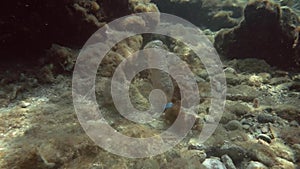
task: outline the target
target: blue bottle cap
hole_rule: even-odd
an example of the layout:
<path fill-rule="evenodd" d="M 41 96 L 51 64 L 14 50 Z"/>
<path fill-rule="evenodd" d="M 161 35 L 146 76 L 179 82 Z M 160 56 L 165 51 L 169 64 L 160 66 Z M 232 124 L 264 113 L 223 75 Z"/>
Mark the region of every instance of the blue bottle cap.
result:
<path fill-rule="evenodd" d="M 169 109 L 169 108 L 173 107 L 173 103 L 171 102 L 170 102 L 165 105 L 165 109 Z"/>

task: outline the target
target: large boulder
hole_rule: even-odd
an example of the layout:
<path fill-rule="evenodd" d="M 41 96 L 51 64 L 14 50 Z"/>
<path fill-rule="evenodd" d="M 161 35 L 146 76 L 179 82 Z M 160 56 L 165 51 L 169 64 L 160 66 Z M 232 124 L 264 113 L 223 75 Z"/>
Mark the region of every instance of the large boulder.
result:
<path fill-rule="evenodd" d="M 221 30 L 216 36 L 214 45 L 219 53 L 230 59 L 235 58 L 258 58 L 266 60 L 269 64 L 283 68 L 295 67 L 299 67 L 299 60 L 300 56 L 298 52 L 300 48 L 298 42 L 299 30 L 297 27 L 300 23 L 297 15 L 288 8 L 286 7 L 280 7 L 280 5 L 267 0 L 253 0 L 248 3 L 244 10 L 244 18 L 240 24 L 233 28 Z"/>
<path fill-rule="evenodd" d="M 152 2 L 156 4 L 161 12 L 169 13 L 183 18 L 202 28 L 207 28 L 213 31 L 221 30 L 219 29 L 223 28 L 230 28 L 236 26 L 240 21 L 242 17 L 243 12 L 244 2 L 242 1 L 234 1 L 212 0 L 152 0 Z"/>
<path fill-rule="evenodd" d="M 92 34 L 106 23 L 125 15 L 141 12 L 159 12 L 156 6 L 148 0 L 139 1 L 135 0 L 51 0 L 12 0 L 1 4 L 0 9 L 0 54 L 2 61 L 10 60 L 14 61 L 21 60 L 23 64 L 26 61 L 31 61 L 37 63 L 40 58 L 45 56 L 45 49 L 50 49 L 53 44 L 58 44 L 69 48 L 76 49 L 80 49 L 83 45 Z"/>

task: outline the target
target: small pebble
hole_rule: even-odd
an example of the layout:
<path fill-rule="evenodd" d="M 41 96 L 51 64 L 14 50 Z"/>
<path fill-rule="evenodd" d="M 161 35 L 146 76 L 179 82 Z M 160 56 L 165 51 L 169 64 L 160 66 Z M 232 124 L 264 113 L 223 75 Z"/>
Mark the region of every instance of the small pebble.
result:
<path fill-rule="evenodd" d="M 200 142 L 196 139 L 191 139 L 188 144 L 189 144 L 188 149 L 189 150 L 206 150 L 207 148 L 204 144 L 198 143 Z"/>
<path fill-rule="evenodd" d="M 225 165 L 227 169 L 236 169 L 236 168 L 231 158 L 226 154 L 222 156 L 221 159 L 224 164 Z"/>
<path fill-rule="evenodd" d="M 237 74 L 236 70 L 235 69 L 231 67 L 228 67 L 224 69 L 224 72 L 227 73 Z"/>
<path fill-rule="evenodd" d="M 183 158 L 189 160 L 189 159 L 196 158 L 198 162 L 199 161 L 202 162 L 206 159 L 207 155 L 206 155 L 205 151 L 193 150 L 183 150 L 183 152 L 182 150 L 180 154 L 181 158 Z"/>
<path fill-rule="evenodd" d="M 250 127 L 250 125 L 246 124 L 244 124 L 243 127 L 243 129 L 248 130 Z"/>
<path fill-rule="evenodd" d="M 210 169 L 226 169 L 225 165 L 217 158 L 207 158 L 207 160 L 206 158 L 202 164 L 207 168 Z"/>
<path fill-rule="evenodd" d="M 264 111 L 270 113 L 272 112 L 272 108 L 270 107 L 266 108 L 265 107 Z"/>
<path fill-rule="evenodd" d="M 265 126 L 261 128 L 261 132 L 264 134 L 268 133 L 269 132 L 269 128 L 266 126 Z"/>
<path fill-rule="evenodd" d="M 294 120 L 290 122 L 290 126 L 298 127 L 299 125 L 297 121 Z"/>
<path fill-rule="evenodd" d="M 265 165 L 259 162 L 255 161 L 251 161 L 247 167 L 246 169 L 268 169 Z"/>
<path fill-rule="evenodd" d="M 237 130 L 242 128 L 242 126 L 240 122 L 236 120 L 232 120 L 226 124 L 225 127 L 227 130 Z"/>
<path fill-rule="evenodd" d="M 22 108 L 26 108 L 30 106 L 31 104 L 31 103 L 23 101 L 21 101 L 20 106 Z"/>
<path fill-rule="evenodd" d="M 275 120 L 274 116 L 264 113 L 260 114 L 257 116 L 257 118 L 258 122 L 261 123 L 269 123 L 269 122 L 273 123 Z"/>

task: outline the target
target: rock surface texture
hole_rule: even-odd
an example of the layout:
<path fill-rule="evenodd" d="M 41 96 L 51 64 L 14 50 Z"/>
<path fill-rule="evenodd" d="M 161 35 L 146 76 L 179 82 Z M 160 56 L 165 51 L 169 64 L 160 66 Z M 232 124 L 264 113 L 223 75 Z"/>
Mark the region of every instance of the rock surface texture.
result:
<path fill-rule="evenodd" d="M 215 38 L 215 46 L 219 53 L 228 58 L 258 58 L 263 59 L 271 65 L 275 65 L 282 68 L 299 67 L 299 32 L 299 21 L 298 17 L 290 8 L 284 7 L 280 7 L 279 5 L 268 0 L 253 0 L 248 3 L 244 10 L 244 18 L 239 25 L 234 27 L 235 28 L 224 29 L 219 32 Z"/>

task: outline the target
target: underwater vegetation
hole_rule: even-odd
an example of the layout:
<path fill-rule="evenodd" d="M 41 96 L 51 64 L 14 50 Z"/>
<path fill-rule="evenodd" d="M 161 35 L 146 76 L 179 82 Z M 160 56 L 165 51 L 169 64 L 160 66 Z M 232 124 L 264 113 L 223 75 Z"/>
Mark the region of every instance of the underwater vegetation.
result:
<path fill-rule="evenodd" d="M 47 169 L 51 168 L 64 169 L 139 169 L 143 168 L 160 169 L 204 169 L 208 168 L 227 169 L 280 169 L 300 168 L 300 74 L 299 70 L 300 46 L 299 1 L 294 0 L 209 0 L 48 0 L 12 0 L 0 7 L 0 59 L 12 58 L 13 62 L 1 63 L 0 70 L 0 169 Z M 158 134 L 166 130 L 181 114 L 192 116 L 196 121 L 186 138 L 168 152 L 153 157 L 140 159 L 131 159 L 115 155 L 99 147 L 86 135 L 78 121 L 72 102 L 72 72 L 81 46 L 93 32 L 107 23 L 121 16 L 140 12 L 164 12 L 171 13 L 189 20 L 202 29 L 214 45 L 221 57 L 226 78 L 227 87 L 225 111 L 215 132 L 206 142 L 200 144 L 198 137 L 205 122 L 212 120 L 208 115 L 211 103 L 211 80 L 204 65 L 191 49 L 180 41 L 169 37 L 145 34 L 130 37 L 119 42 L 109 51 L 100 64 L 95 81 L 95 93 L 99 106 L 91 105 L 88 99 L 82 106 L 88 117 L 98 117 L 100 114 L 93 114 L 94 109 L 98 109 L 115 131 L 131 137 L 144 138 L 155 136 L 160 139 Z M 120 115 L 114 105 L 111 95 L 111 82 L 114 72 L 121 62 L 128 58 L 128 65 L 135 67 L 131 54 L 149 47 L 158 47 L 175 54 L 188 65 L 195 76 L 201 98 L 194 112 L 180 109 L 181 94 L 176 83 L 169 80 L 159 81 L 160 85 L 172 83 L 175 87 L 173 97 L 165 106 L 165 110 L 159 118 L 147 124 L 136 124 Z M 149 108 L 149 94 L 155 87 L 149 77 L 154 74 L 166 75 L 159 71 L 146 70 L 141 72 L 131 81 L 129 90 L 131 102 L 136 108 L 143 110 Z M 119 25 L 122 28 L 129 28 L 135 25 L 143 26 L 144 18 L 132 17 Z M 182 25 L 178 23 L 172 32 L 180 31 L 182 36 L 195 30 Z M 153 27 L 162 22 L 157 18 L 153 18 L 147 26 Z M 98 63 L 92 56 L 86 56 L 86 61 L 92 64 Z M 31 61 L 38 66 L 24 67 L 25 61 Z M 190 122 L 185 120 L 175 129 L 179 130 Z M 107 39 L 117 29 L 98 38 Z M 88 122 L 90 126 L 102 124 L 96 120 Z M 147 152 L 152 146 L 139 148 Z M 21 62 L 14 62 L 20 58 Z"/>

